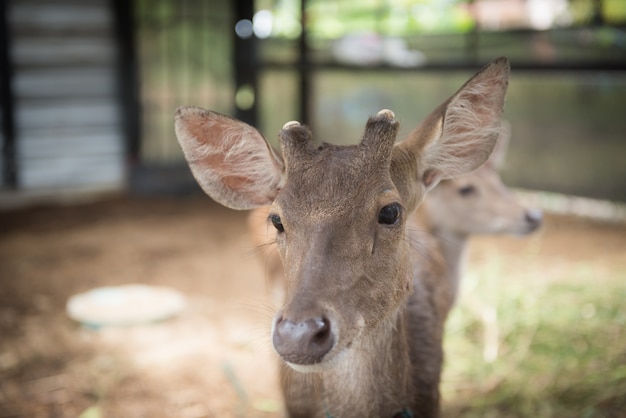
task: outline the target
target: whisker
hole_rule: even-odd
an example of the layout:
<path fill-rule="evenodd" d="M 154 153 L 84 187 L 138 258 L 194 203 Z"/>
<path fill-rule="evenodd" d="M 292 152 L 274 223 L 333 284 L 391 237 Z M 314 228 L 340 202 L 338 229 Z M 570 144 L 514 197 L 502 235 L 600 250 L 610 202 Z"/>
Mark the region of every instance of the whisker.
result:
<path fill-rule="evenodd" d="M 240 312 L 251 313 L 254 315 L 246 315 L 253 318 L 247 325 L 248 336 L 250 337 L 249 343 L 253 348 L 272 349 L 271 344 L 270 332 L 275 310 L 269 305 L 266 302 L 258 300 L 254 300 L 246 303 L 241 302 L 238 306 Z"/>
<path fill-rule="evenodd" d="M 411 248 L 419 254 L 423 258 L 431 262 L 439 264 L 443 264 L 444 262 L 436 248 L 435 236 L 429 231 L 416 227 L 411 226 L 406 229 L 410 232 L 405 236 Z"/>

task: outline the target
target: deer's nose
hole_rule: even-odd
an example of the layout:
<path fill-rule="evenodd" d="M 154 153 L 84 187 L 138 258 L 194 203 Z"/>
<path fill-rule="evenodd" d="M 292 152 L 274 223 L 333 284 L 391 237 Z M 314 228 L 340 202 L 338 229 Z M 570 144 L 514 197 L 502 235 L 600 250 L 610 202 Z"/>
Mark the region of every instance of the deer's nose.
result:
<path fill-rule="evenodd" d="M 525 213 L 525 217 L 527 224 L 528 224 L 531 231 L 536 229 L 541 225 L 543 216 L 542 211 L 538 209 L 528 209 Z"/>
<path fill-rule="evenodd" d="M 331 349 L 334 343 L 334 337 L 331 331 L 331 321 L 325 317 L 321 316 L 297 322 L 292 321 L 286 318 L 281 318 L 276 322 L 273 334 L 273 345 L 278 354 L 287 362 L 300 365 L 308 365 L 319 363 L 322 359 Z"/>

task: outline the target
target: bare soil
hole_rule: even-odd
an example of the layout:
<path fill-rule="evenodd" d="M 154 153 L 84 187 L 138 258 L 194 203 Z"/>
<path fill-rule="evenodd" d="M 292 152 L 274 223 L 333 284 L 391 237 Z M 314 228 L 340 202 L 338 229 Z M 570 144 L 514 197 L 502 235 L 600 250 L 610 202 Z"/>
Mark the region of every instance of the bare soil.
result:
<path fill-rule="evenodd" d="M 139 199 L 123 198 L 78 205 L 29 208 L 0 213 L 0 417 L 95 417 L 278 417 L 281 412 L 275 362 L 269 338 L 269 328 L 274 307 L 265 281 L 264 267 L 246 231 L 246 213 L 228 210 L 201 196 L 181 199 Z M 70 320 L 64 311 L 68 297 L 98 286 L 137 283 L 170 286 L 187 296 L 188 306 L 182 315 L 164 322 L 134 326 L 88 329 Z M 548 267 L 571 259 L 592 258 L 601 263 L 625 263 L 626 226 L 598 224 L 575 218 L 549 217 L 540 234 L 542 259 Z M 525 240 L 493 237 L 478 239 L 472 258 L 477 260 L 495 250 L 515 258 Z"/>

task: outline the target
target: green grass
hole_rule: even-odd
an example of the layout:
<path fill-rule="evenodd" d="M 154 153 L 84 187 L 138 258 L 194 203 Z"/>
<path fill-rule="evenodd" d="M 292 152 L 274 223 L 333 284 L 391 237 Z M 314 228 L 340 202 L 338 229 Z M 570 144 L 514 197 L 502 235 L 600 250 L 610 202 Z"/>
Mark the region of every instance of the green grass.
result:
<path fill-rule="evenodd" d="M 445 345 L 446 363 L 442 386 L 445 416 L 484 417 L 626 417 L 626 296 L 626 271 L 611 272 L 610 277 L 599 277 L 590 262 L 581 262 L 563 266 L 562 270 L 548 280 L 537 279 L 540 264 L 534 264 L 532 254 L 520 269 L 514 268 L 505 257 L 496 255 L 495 259 L 481 265 L 471 265 L 457 306 L 452 312 L 448 322 Z M 485 358 L 485 347 L 498 350 Z"/>

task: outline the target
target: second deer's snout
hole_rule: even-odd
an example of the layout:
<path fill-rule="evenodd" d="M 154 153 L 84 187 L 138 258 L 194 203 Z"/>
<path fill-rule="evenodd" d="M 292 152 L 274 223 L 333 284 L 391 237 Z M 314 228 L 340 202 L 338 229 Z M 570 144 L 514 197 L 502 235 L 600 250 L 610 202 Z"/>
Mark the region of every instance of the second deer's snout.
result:
<path fill-rule="evenodd" d="M 529 209 L 525 211 L 524 216 L 530 232 L 534 231 L 540 227 L 543 219 L 543 214 L 541 210 L 537 209 Z"/>
<path fill-rule="evenodd" d="M 331 322 L 328 318 L 321 316 L 298 321 L 293 321 L 280 315 L 276 320 L 272 336 L 274 348 L 284 361 L 291 363 L 301 365 L 310 365 L 319 363 L 328 352 L 332 349 L 335 339 L 331 327 Z"/>

